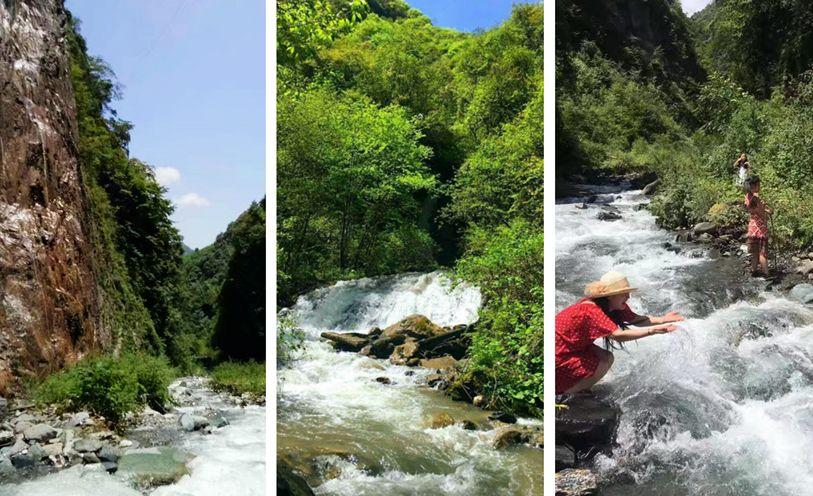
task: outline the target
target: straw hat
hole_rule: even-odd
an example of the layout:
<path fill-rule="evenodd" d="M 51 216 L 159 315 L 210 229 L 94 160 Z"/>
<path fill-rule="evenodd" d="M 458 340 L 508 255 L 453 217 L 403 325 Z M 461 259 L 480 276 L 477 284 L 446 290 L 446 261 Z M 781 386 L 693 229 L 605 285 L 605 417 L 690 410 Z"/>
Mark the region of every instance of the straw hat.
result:
<path fill-rule="evenodd" d="M 589 283 L 585 288 L 584 295 L 589 298 L 596 298 L 628 293 L 638 289 L 631 287 L 626 277 L 622 274 L 617 272 L 612 271 L 603 275 L 599 281 Z"/>

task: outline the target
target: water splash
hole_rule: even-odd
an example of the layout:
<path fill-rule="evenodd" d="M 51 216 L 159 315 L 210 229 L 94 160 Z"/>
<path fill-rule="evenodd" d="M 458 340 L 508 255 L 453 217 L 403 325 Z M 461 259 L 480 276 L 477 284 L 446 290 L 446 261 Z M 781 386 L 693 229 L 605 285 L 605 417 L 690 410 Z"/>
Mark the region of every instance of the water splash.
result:
<path fill-rule="evenodd" d="M 651 214 L 634 206 L 647 202 L 640 192 L 605 191 L 609 205 L 621 212 L 622 220 L 603 222 L 595 218 L 600 206 L 590 205 L 585 209 L 572 199 L 556 206 L 557 306 L 559 310 L 577 299 L 585 283 L 612 269 L 625 272 L 640 291 L 631 298 L 631 306 L 642 313 L 660 313 L 670 309 L 682 310 L 689 318 L 676 333 L 648 338 L 632 343 L 626 352 L 620 352 L 606 381 L 612 397 L 624 411 L 618 433 L 618 447 L 611 458 L 598 458 L 597 467 L 610 486 L 606 494 L 742 495 L 783 494 L 809 494 L 813 481 L 813 367 L 813 310 L 764 290 L 762 286 L 746 277 L 740 261 L 735 258 L 715 258 L 703 247 L 682 246 L 678 253 L 668 232 L 658 229 Z"/>

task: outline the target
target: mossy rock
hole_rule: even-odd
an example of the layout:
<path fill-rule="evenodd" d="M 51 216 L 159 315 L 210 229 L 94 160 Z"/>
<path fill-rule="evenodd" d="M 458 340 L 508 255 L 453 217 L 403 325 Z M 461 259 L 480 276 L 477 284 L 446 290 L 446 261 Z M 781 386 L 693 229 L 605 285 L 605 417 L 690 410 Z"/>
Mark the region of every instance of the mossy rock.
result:
<path fill-rule="evenodd" d="M 727 227 L 745 225 L 748 221 L 748 214 L 742 206 L 737 202 L 732 201 L 725 203 L 719 202 L 714 204 L 708 211 L 706 216 L 709 222 L 721 227 Z"/>

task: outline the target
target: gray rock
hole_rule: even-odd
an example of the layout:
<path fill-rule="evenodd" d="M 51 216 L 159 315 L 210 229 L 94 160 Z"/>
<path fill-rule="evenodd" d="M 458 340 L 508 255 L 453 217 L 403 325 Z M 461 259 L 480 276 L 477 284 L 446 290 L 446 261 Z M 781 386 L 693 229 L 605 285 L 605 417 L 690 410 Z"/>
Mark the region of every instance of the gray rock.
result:
<path fill-rule="evenodd" d="M 700 222 L 694 226 L 693 231 L 695 235 L 709 234 L 713 234 L 717 230 L 717 226 L 713 223 L 709 222 Z"/>
<path fill-rule="evenodd" d="M 87 424 L 90 419 L 90 415 L 87 411 L 83 411 L 75 414 L 70 418 L 66 424 L 67 427 L 79 427 Z"/>
<path fill-rule="evenodd" d="M 118 465 L 116 462 L 110 461 L 101 461 L 102 465 L 107 472 L 113 474 L 111 473 L 115 473 L 118 469 Z"/>
<path fill-rule="evenodd" d="M 590 470 L 584 469 L 565 469 L 555 474 L 555 490 L 557 496 L 592 496 L 598 494 L 598 484 L 596 476 Z"/>
<path fill-rule="evenodd" d="M 656 191 L 660 183 L 660 179 L 656 179 L 656 180 L 646 185 L 643 189 L 643 194 L 648 196 L 654 194 Z"/>
<path fill-rule="evenodd" d="M 27 428 L 22 432 L 27 441 L 35 441 L 43 443 L 57 436 L 57 430 L 47 424 L 41 423 Z"/>
<path fill-rule="evenodd" d="M 96 463 L 100 463 L 101 461 L 95 453 L 92 452 L 82 453 L 82 459 L 85 464 Z"/>
<path fill-rule="evenodd" d="M 5 415 L 8 410 L 8 400 L 2 397 L 0 397 L 0 418 L 1 418 Z"/>
<path fill-rule="evenodd" d="M 153 486 L 173 483 L 189 472 L 185 464 L 189 459 L 188 455 L 178 450 L 168 447 L 160 447 L 135 450 L 131 450 L 120 458 L 118 464 L 118 474 L 131 479 L 140 485 Z"/>
<path fill-rule="evenodd" d="M 62 443 L 56 442 L 58 443 L 48 444 L 42 448 L 46 456 L 57 456 L 62 454 L 64 447 Z"/>
<path fill-rule="evenodd" d="M 11 475 L 15 470 L 13 465 L 11 461 L 5 457 L 0 460 L 0 478 Z"/>
<path fill-rule="evenodd" d="M 14 443 L 15 437 L 13 431 L 0 431 L 0 447 L 10 446 Z"/>
<path fill-rule="evenodd" d="M 102 448 L 102 444 L 99 440 L 93 439 L 79 439 L 73 443 L 73 449 L 81 453 L 90 452 L 94 452 L 98 451 Z"/>
<path fill-rule="evenodd" d="M 789 295 L 790 298 L 801 303 L 806 304 L 813 303 L 813 284 L 802 283 L 793 287 L 790 292 Z"/>
<path fill-rule="evenodd" d="M 103 462 L 116 462 L 120 459 L 121 454 L 118 449 L 107 445 L 104 445 L 98 453 L 99 459 Z"/>
<path fill-rule="evenodd" d="M 209 425 L 209 421 L 206 417 L 185 413 L 180 417 L 179 421 L 181 425 L 185 430 L 190 432 L 194 431 L 199 430 L 208 425 Z"/>
<path fill-rule="evenodd" d="M 600 211 L 596 216 L 597 220 L 608 221 L 614 221 L 622 219 L 621 215 L 617 213 L 608 211 Z"/>
<path fill-rule="evenodd" d="M 31 422 L 26 420 L 21 420 L 23 421 L 17 421 L 14 425 L 14 432 L 17 433 L 22 433 L 27 429 L 35 425 Z"/>
<path fill-rule="evenodd" d="M 703 233 L 698 236 L 698 241 L 705 243 L 713 242 L 713 238 L 711 234 L 707 233 Z"/>
<path fill-rule="evenodd" d="M 32 444 L 28 450 L 28 454 L 36 461 L 42 460 L 48 456 L 44 449 L 38 444 Z"/>
<path fill-rule="evenodd" d="M 796 268 L 796 273 L 800 274 L 805 275 L 809 274 L 813 272 L 813 261 L 808 260 L 804 260 L 799 263 Z"/>
<path fill-rule="evenodd" d="M 34 458 L 30 454 L 26 453 L 20 453 L 9 458 L 13 466 L 18 469 L 33 466 L 35 462 Z"/>
<path fill-rule="evenodd" d="M 213 417 L 211 421 L 211 424 L 216 428 L 220 428 L 229 425 L 229 421 L 225 418 L 222 416 L 218 415 L 214 417 Z"/>
<path fill-rule="evenodd" d="M 28 449 L 28 445 L 21 437 L 16 440 L 13 446 L 9 449 L 8 456 L 12 456 Z"/>

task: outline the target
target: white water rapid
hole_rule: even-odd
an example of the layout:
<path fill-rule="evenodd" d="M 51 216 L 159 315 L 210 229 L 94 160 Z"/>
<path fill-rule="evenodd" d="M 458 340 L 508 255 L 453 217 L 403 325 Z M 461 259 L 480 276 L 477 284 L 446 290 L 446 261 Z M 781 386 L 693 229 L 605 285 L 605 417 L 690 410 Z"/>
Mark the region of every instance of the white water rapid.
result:
<path fill-rule="evenodd" d="M 599 202 L 580 209 L 582 199 L 569 198 L 556 206 L 556 255 L 557 311 L 578 300 L 585 284 L 609 270 L 623 271 L 640 291 L 633 294 L 629 305 L 639 313 L 660 314 L 673 308 L 689 318 L 675 333 L 650 337 L 628 344 L 625 351 L 617 351 L 615 363 L 601 388 L 622 410 L 617 446 L 611 458 L 598 456 L 596 465 L 610 495 L 792 495 L 813 494 L 813 324 L 813 310 L 766 289 L 766 283 L 747 278 L 740 259 L 720 256 L 699 245 L 677 245 L 669 232 L 657 228 L 652 214 L 635 206 L 648 200 L 638 191 L 623 191 L 623 187 L 597 187 Z M 604 203 L 616 208 L 623 218 L 612 223 L 595 218 Z"/>
<path fill-rule="evenodd" d="M 475 322 L 481 301 L 479 290 L 465 285 L 452 286 L 440 272 L 426 274 L 409 274 L 345 282 L 304 295 L 287 313 L 295 317 L 308 336 L 302 357 L 287 368 L 278 371 L 278 448 L 280 457 L 295 461 L 316 459 L 308 479 L 317 494 L 354 496 L 403 495 L 419 496 L 456 495 L 533 495 L 542 493 L 542 451 L 522 446 L 496 451 L 492 446 L 495 432 L 486 423 L 487 413 L 468 404 L 452 401 L 439 392 L 419 385 L 424 377 L 434 371 L 399 366 L 353 353 L 335 352 L 329 344 L 317 338 L 322 331 L 365 332 L 376 326 L 383 328 L 413 314 L 423 314 L 440 326 Z M 447 413 L 457 420 L 469 419 L 479 426 L 477 430 L 464 430 L 459 424 L 437 429 L 428 428 L 428 422 L 438 413 Z M 388 377 L 393 384 L 379 384 L 375 377 Z"/>
<path fill-rule="evenodd" d="M 213 392 L 205 386 L 203 379 L 194 377 L 176 380 L 169 390 L 180 404 L 171 415 L 172 425 L 158 435 L 170 441 L 161 445 L 170 445 L 194 457 L 187 464 L 189 473 L 175 483 L 142 492 L 119 474 L 108 475 L 99 464 L 79 465 L 39 478 L 19 484 L 0 486 L 0 496 L 140 496 L 144 494 L 155 496 L 265 496 L 265 407 L 253 405 L 242 407 L 236 406 L 224 396 Z M 216 412 L 230 423 L 215 430 L 206 436 L 200 432 L 187 432 L 177 427 L 177 416 L 182 413 L 206 414 Z M 147 425 L 132 432 L 134 438 L 139 437 L 139 431 L 148 438 L 157 428 Z"/>

